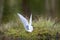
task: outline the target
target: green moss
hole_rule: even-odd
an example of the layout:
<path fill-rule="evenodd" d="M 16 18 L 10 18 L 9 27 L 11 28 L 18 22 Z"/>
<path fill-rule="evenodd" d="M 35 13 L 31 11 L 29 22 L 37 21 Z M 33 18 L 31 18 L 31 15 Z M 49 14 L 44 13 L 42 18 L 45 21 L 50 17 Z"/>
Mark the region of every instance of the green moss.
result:
<path fill-rule="evenodd" d="M 60 25 L 58 24 L 54 25 L 54 28 L 53 25 L 55 22 L 55 20 L 52 21 L 49 17 L 49 20 L 41 18 L 40 17 L 38 21 L 33 21 L 33 25 L 34 29 L 33 32 L 29 33 L 28 31 L 27 33 L 23 26 L 19 19 L 17 19 L 15 23 L 14 21 L 13 24 L 8 30 L 4 32 L 5 34 L 5 35 L 9 36 L 13 35 L 11 36 L 16 37 L 17 36 L 23 38 L 21 39 L 30 40 L 38 40 L 36 39 L 41 40 L 39 39 L 43 40 L 47 39 L 48 35 L 50 37 L 54 37 L 51 39 L 54 39 L 56 35 L 56 32 L 59 32 L 60 28 L 59 29 Z M 16 22 L 17 26 L 15 24 Z M 15 25 L 15 26 L 14 27 L 14 25 Z"/>

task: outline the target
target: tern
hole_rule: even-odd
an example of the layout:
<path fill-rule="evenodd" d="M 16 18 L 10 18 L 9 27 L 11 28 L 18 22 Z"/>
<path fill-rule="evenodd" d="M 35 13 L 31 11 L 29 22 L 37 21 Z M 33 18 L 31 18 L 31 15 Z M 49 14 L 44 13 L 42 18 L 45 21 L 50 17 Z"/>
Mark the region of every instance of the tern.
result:
<path fill-rule="evenodd" d="M 32 20 L 32 13 L 30 16 L 30 21 L 28 23 L 28 20 L 23 16 L 19 13 L 16 14 L 19 16 L 19 17 L 21 21 L 24 26 L 24 27 L 27 32 L 32 32 L 33 31 Z"/>

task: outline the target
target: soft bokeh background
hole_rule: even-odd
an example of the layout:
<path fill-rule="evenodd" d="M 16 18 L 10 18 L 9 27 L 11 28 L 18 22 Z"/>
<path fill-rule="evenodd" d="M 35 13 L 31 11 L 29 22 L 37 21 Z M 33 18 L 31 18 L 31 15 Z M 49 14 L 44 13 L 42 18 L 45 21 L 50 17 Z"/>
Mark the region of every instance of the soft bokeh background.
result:
<path fill-rule="evenodd" d="M 60 0 L 0 0 L 0 40 L 60 40 Z M 23 15 L 24 16 L 29 20 L 30 15 L 32 12 L 33 18 L 33 24 L 32 24 L 34 28 L 33 32 L 31 33 L 26 32 L 23 26 L 23 25 L 20 20 L 17 14 L 18 13 L 19 13 Z"/>

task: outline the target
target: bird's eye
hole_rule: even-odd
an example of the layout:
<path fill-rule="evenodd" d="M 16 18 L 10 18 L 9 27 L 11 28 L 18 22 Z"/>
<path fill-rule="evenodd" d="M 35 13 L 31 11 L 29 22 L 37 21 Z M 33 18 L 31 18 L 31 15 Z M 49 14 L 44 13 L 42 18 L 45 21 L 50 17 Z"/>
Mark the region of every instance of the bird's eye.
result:
<path fill-rule="evenodd" d="M 26 26 L 27 30 L 29 30 L 29 26 L 28 25 Z"/>

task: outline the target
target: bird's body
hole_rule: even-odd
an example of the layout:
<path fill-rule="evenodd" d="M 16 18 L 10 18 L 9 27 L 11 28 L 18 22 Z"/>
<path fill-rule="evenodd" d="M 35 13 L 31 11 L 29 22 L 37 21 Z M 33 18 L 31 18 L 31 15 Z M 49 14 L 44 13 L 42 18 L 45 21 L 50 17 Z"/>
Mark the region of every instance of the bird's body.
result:
<path fill-rule="evenodd" d="M 20 18 L 20 19 L 22 22 L 26 31 L 28 32 L 32 32 L 33 31 L 32 22 L 32 15 L 31 13 L 30 19 L 30 23 L 28 23 L 28 21 L 25 17 L 18 13 L 18 15 Z"/>

